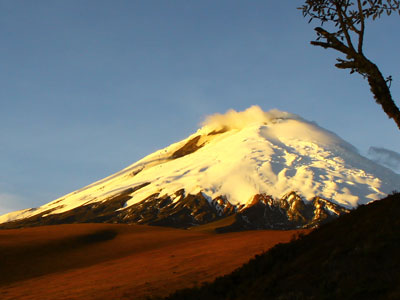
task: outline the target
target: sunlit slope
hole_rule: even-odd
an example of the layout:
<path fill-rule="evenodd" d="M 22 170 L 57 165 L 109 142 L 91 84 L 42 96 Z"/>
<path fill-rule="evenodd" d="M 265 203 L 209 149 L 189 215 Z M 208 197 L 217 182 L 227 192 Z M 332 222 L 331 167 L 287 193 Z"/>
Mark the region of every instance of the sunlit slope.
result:
<path fill-rule="evenodd" d="M 157 151 L 117 173 L 95 183 L 35 209 L 30 209 L 14 212 L 0 217 L 0 223 L 46 213 L 42 216 L 62 213 L 81 206 L 101 202 L 120 197 L 119 206 L 114 210 L 123 211 L 154 195 L 160 198 L 168 196 L 176 204 L 187 195 L 196 195 L 200 193 L 209 201 L 221 197 L 239 211 L 251 203 L 255 195 L 264 194 L 278 199 L 293 192 L 308 201 L 315 197 L 321 197 L 348 209 L 380 198 L 398 187 L 400 176 L 360 155 L 354 147 L 333 133 L 324 129 L 312 122 L 307 121 L 296 115 L 275 110 L 266 113 L 256 106 L 242 112 L 231 111 L 224 115 L 211 116 L 197 132 L 184 140 Z M 222 207 L 227 207 L 225 202 Z"/>
<path fill-rule="evenodd" d="M 66 224 L 68 225 L 46 226 L 13 230 L 0 230 L 0 299 L 39 299 L 43 300 L 66 299 L 147 299 L 151 296 L 165 296 L 178 289 L 193 286 L 204 281 L 212 281 L 215 277 L 229 273 L 256 255 L 280 243 L 287 242 L 298 233 L 308 231 L 247 231 L 236 233 L 216 234 L 150 226 L 140 226 L 121 224 Z"/>

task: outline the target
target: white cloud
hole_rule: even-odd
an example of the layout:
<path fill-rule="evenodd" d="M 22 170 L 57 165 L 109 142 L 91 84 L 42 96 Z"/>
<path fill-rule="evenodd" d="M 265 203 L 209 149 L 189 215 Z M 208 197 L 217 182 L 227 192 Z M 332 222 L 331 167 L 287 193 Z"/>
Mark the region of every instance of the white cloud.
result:
<path fill-rule="evenodd" d="M 368 151 L 368 154 L 369 158 L 378 163 L 393 170 L 395 172 L 400 173 L 400 154 L 394 151 L 381 147 L 370 147 Z"/>
<path fill-rule="evenodd" d="M 8 193 L 0 193 L 0 215 L 2 215 L 22 208 L 23 198 L 17 195 Z"/>

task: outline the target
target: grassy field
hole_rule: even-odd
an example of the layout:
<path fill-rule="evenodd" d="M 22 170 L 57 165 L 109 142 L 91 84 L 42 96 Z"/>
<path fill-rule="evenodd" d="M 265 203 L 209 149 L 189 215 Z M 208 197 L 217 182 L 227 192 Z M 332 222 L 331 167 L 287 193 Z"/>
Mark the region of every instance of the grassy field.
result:
<path fill-rule="evenodd" d="M 218 276 L 230 273 L 256 255 L 279 243 L 289 241 L 299 231 L 249 231 L 221 234 L 215 234 L 209 225 L 201 230 L 182 230 L 160 227 L 108 224 L 71 224 L 8 230 L 0 230 L 0 299 L 145 299 L 149 296 L 165 296 L 178 289 L 197 286 L 206 281 L 212 281 Z"/>

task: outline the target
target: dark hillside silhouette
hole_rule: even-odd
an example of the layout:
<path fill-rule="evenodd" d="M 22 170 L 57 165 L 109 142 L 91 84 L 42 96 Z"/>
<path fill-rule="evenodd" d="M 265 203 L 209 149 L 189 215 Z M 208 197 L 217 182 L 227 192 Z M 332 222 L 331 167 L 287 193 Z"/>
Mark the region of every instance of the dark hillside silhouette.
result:
<path fill-rule="evenodd" d="M 321 299 L 400 299 L 400 194 L 396 193 L 384 199 L 359 208 L 323 226 L 309 234 L 287 244 L 279 244 L 264 254 L 257 256 L 248 263 L 231 274 L 217 279 L 212 283 L 205 284 L 200 288 L 190 289 L 179 291 L 167 298 L 168 300 L 187 299 Z"/>

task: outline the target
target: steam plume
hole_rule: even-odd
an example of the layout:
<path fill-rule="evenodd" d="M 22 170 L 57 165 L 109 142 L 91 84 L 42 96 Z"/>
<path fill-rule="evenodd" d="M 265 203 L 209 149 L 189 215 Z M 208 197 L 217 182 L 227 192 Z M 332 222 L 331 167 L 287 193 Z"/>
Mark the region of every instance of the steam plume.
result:
<path fill-rule="evenodd" d="M 232 109 L 228 110 L 225 114 L 219 114 L 219 113 L 208 116 L 206 118 L 202 123 L 203 126 L 207 126 L 211 129 L 218 130 L 223 128 L 230 129 L 241 129 L 248 126 L 252 124 L 269 123 L 273 120 L 280 119 L 300 119 L 297 115 L 292 114 L 275 109 L 265 112 L 258 106 L 254 105 L 245 110 L 241 112 L 238 112 Z"/>

